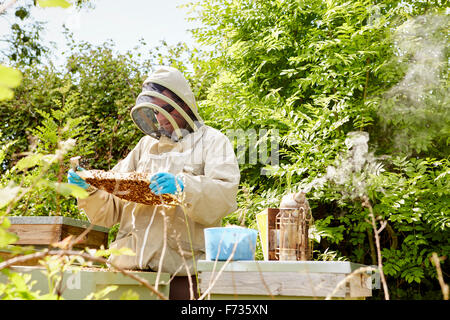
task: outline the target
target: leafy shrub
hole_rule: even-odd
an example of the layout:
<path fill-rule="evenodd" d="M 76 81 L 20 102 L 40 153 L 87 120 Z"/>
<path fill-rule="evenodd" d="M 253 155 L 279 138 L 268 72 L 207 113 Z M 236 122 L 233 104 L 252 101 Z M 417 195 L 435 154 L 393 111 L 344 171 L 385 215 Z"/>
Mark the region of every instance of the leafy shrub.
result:
<path fill-rule="evenodd" d="M 440 298 L 441 294 L 434 269 L 429 260 L 431 253 L 436 252 L 441 256 L 449 257 L 448 164 L 448 132 L 450 116 L 445 106 L 448 94 L 448 50 L 444 49 L 448 41 L 443 31 L 448 25 L 443 2 L 427 3 L 412 1 L 287 1 L 234 1 L 218 0 L 191 4 L 193 17 L 207 27 L 194 30 L 194 35 L 201 44 L 211 46 L 215 56 L 199 66 L 205 73 L 214 72 L 215 77 L 209 76 L 210 85 L 201 103 L 203 115 L 209 124 L 222 130 L 260 128 L 279 131 L 280 166 L 266 166 L 271 176 L 260 176 L 261 164 L 241 166 L 242 184 L 252 191 L 251 205 L 245 200 L 239 204 L 247 209 L 251 226 L 254 214 L 266 207 L 278 205 L 282 195 L 295 188 L 307 189 L 315 220 L 316 235 L 320 235 L 320 243 L 315 249 L 315 259 L 323 259 L 323 252 L 333 252 L 336 259 L 347 258 L 351 261 L 367 264 L 377 264 L 371 224 L 367 221 L 368 213 L 357 199 L 345 197 L 355 191 L 352 183 L 339 188 L 328 180 L 323 180 L 328 170 L 348 149 L 345 142 L 349 132 L 367 132 L 370 139 L 368 147 L 379 164 L 373 173 L 360 180 L 365 186 L 376 216 L 389 222 L 382 234 L 383 262 L 394 299 L 415 298 Z M 433 75 L 431 86 L 423 85 L 424 70 Z M 427 53 L 436 59 L 425 58 Z M 448 259 L 443 263 L 448 267 Z M 413 43 L 417 46 L 404 46 Z"/>

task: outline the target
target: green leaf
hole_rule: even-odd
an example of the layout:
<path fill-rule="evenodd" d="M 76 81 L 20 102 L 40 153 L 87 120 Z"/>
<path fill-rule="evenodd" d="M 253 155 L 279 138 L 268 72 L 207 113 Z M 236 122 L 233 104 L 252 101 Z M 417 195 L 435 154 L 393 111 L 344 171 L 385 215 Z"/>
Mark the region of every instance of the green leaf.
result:
<path fill-rule="evenodd" d="M 8 100 L 13 98 L 13 95 L 14 97 L 13 91 L 6 87 L 0 86 L 0 101 L 3 100 Z"/>
<path fill-rule="evenodd" d="M 59 185 L 66 193 L 68 190 L 68 194 L 66 195 L 71 195 L 74 197 L 82 199 L 87 198 L 89 194 L 88 193 L 86 190 L 79 186 L 67 183 L 60 183 Z"/>
<path fill-rule="evenodd" d="M 86 190 L 78 186 L 72 184 L 66 183 L 59 183 L 52 181 L 43 181 L 43 183 L 64 196 L 67 197 L 71 195 L 74 197 L 82 199 L 87 198 L 89 194 Z"/>
<path fill-rule="evenodd" d="M 112 248 L 104 250 L 97 250 L 94 255 L 98 257 L 107 256 L 111 254 L 116 255 L 126 255 L 133 256 L 136 254 L 129 248 L 124 247 L 119 249 L 116 248 Z"/>
<path fill-rule="evenodd" d="M 3 65 L 0 65 L 0 101 L 10 99 L 13 97 L 13 91 L 10 89 L 17 87 L 21 83 L 22 77 L 21 72 L 13 68 L 7 67 Z"/>
<path fill-rule="evenodd" d="M 54 183 L 48 185 L 51 185 L 54 189 L 54 190 L 66 197 L 70 195 L 71 195 L 72 191 L 71 187 L 70 189 L 70 184 L 66 183 Z"/>
<path fill-rule="evenodd" d="M 1 208 L 9 204 L 9 202 L 13 200 L 19 192 L 22 189 L 18 186 L 13 186 L 15 185 L 11 183 L 11 184 L 7 186 L 4 188 L 0 189 L 0 208 Z"/>
<path fill-rule="evenodd" d="M 19 239 L 17 235 L 6 231 L 6 230 L 1 227 L 0 228 L 0 248 L 1 248 L 14 243 Z"/>
<path fill-rule="evenodd" d="M 39 6 L 44 7 L 58 7 L 67 8 L 71 6 L 72 6 L 72 4 L 65 0 L 38 0 L 38 2 Z"/>
<path fill-rule="evenodd" d="M 8 148 L 17 142 L 17 140 L 13 141 L 11 141 L 2 146 L 0 150 L 0 162 L 1 164 L 4 160 L 7 154 L 7 150 L 10 149 Z"/>
<path fill-rule="evenodd" d="M 14 88 L 18 86 L 21 82 L 22 78 L 22 76 L 21 72 L 13 68 L 4 66 L 5 65 L 0 65 L 0 86 L 5 86 L 10 88 Z"/>
<path fill-rule="evenodd" d="M 33 154 L 21 159 L 17 162 L 16 167 L 18 170 L 22 170 L 38 165 L 41 160 L 42 160 L 43 156 L 42 154 Z"/>
<path fill-rule="evenodd" d="M 96 300 L 107 299 L 109 298 L 105 298 L 108 294 L 118 289 L 118 286 L 116 285 L 111 285 L 102 289 L 97 292 L 92 293 L 87 296 L 86 297 L 84 300 Z"/>
<path fill-rule="evenodd" d="M 28 290 L 27 283 L 30 279 L 31 277 L 32 276 L 28 274 L 24 275 L 17 273 L 12 273 L 9 278 L 9 279 L 16 287 L 18 291 L 26 291 Z"/>
<path fill-rule="evenodd" d="M 130 289 L 129 289 L 120 296 L 120 300 L 139 300 L 139 294 L 134 291 Z"/>
<path fill-rule="evenodd" d="M 1 222 L 0 227 L 1 227 L 5 229 L 9 228 L 11 224 L 8 218 L 6 217 L 5 216 L 2 220 L 2 224 Z"/>

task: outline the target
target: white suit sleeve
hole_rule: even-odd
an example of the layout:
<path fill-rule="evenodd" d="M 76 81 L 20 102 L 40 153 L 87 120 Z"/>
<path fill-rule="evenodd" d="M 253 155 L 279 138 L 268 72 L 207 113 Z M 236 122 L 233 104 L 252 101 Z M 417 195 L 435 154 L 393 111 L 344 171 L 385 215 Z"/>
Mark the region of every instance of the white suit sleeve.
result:
<path fill-rule="evenodd" d="M 183 174 L 185 186 L 184 187 L 186 210 L 187 215 L 196 222 L 206 226 L 217 225 L 223 217 L 237 209 L 236 195 L 237 195 L 240 177 L 239 167 L 237 161 L 232 145 L 226 136 L 220 133 L 207 142 L 205 141 L 203 146 L 204 160 L 204 175 Z"/>

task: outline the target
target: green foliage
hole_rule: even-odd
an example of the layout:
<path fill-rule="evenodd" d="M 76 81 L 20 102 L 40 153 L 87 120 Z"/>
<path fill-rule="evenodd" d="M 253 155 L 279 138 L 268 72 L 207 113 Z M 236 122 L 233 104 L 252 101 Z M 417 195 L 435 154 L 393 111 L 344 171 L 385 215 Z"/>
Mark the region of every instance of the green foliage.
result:
<path fill-rule="evenodd" d="M 11 233 L 6 231 L 10 226 L 10 224 L 9 220 L 5 217 L 3 219 L 2 217 L 2 222 L 0 225 L 0 248 L 4 247 L 17 241 L 18 239 L 17 235 Z"/>
<path fill-rule="evenodd" d="M 78 92 L 77 105 L 77 111 L 79 115 L 88 117 L 84 123 L 88 129 L 91 137 L 95 137 L 94 157 L 90 158 L 86 157 L 88 167 L 94 167 L 98 169 L 110 169 L 132 149 L 142 136 L 140 132 L 134 125 L 129 114 L 141 89 L 142 82 L 151 69 L 149 61 L 145 59 L 141 62 L 136 62 L 138 58 L 131 52 L 124 54 L 115 54 L 112 43 L 106 43 L 98 48 L 85 43 L 73 46 L 73 53 L 68 59 L 67 72 L 65 76 L 71 79 L 74 91 Z"/>
<path fill-rule="evenodd" d="M 367 222 L 368 213 L 358 200 L 358 189 L 369 196 L 376 216 L 389 222 L 382 234 L 383 261 L 394 298 L 438 298 L 440 293 L 435 270 L 428 259 L 432 252 L 449 257 L 448 146 L 449 137 L 448 90 L 448 50 L 444 49 L 448 41 L 445 31 L 449 25 L 444 2 L 390 1 L 379 2 L 366 0 L 354 1 L 243 1 L 210 0 L 191 4 L 192 19 L 201 22 L 203 26 L 193 31 L 200 44 L 211 47 L 207 60 L 197 64 L 196 74 L 207 74 L 207 88 L 201 96 L 200 111 L 208 124 L 225 131 L 231 129 L 279 130 L 280 165 L 266 167 L 272 176 L 260 176 L 262 163 L 241 165 L 242 187 L 251 190 L 251 199 L 239 197 L 239 208 L 248 211 L 246 225 L 254 226 L 254 214 L 268 207 L 277 207 L 282 195 L 296 188 L 307 188 L 315 222 L 312 235 L 317 242 L 314 254 L 315 260 L 342 259 L 368 264 L 376 264 L 371 223 Z M 373 161 L 368 161 L 362 171 L 347 174 L 348 182 L 338 185 L 329 178 L 329 168 L 345 161 L 347 134 L 353 131 L 367 132 L 370 138 L 369 147 Z M 240 221 L 233 213 L 224 223 Z M 415 90 L 422 95 L 413 101 Z"/>
<path fill-rule="evenodd" d="M 190 5 L 193 17 L 204 25 L 193 32 L 199 43 L 212 50 L 192 49 L 181 43 L 171 47 L 163 42 L 145 57 L 135 52 L 117 54 L 112 43 L 95 46 L 85 43 L 77 43 L 68 35 L 71 50 L 65 70 L 58 71 L 50 66 L 19 67 L 24 77 L 19 85 L 0 81 L 7 91 L 16 86 L 12 100 L 0 102 L 0 117 L 8 120 L 0 123 L 1 195 L 10 195 L 0 209 L 15 214 L 45 215 L 57 213 L 84 219 L 71 195 L 80 195 L 64 184 L 70 156 L 81 155 L 86 168 L 109 169 L 126 156 L 142 136 L 129 117 L 129 112 L 152 65 L 160 63 L 177 67 L 184 72 L 191 83 L 200 106 L 200 113 L 207 123 L 225 133 L 229 130 L 266 130 L 258 142 L 272 146 L 271 138 L 278 132 L 280 163 L 274 166 L 263 163 L 241 163 L 241 184 L 238 196 L 239 209 L 224 219 L 224 224 L 236 224 L 256 228 L 256 214 L 269 207 L 278 207 L 282 194 L 306 187 L 315 222 L 310 234 L 314 241 L 314 260 L 346 260 L 371 265 L 376 264 L 372 228 L 367 211 L 358 200 L 362 193 L 370 198 L 376 218 L 389 222 L 381 234 L 382 260 L 392 299 L 435 299 L 441 297 L 435 269 L 429 259 L 433 251 L 448 258 L 443 263 L 444 279 L 448 284 L 448 259 L 450 255 L 449 170 L 448 145 L 449 139 L 448 88 L 448 50 L 439 49 L 449 41 L 442 32 L 448 26 L 448 18 L 442 18 L 445 2 L 391 1 L 293 1 L 209 0 Z M 367 157 L 361 170 L 345 171 L 351 152 L 348 142 L 349 132 L 368 132 Z M 419 46 L 403 46 L 429 38 L 436 45 L 437 61 L 421 60 L 418 48 L 428 48 L 427 43 Z M 438 82 L 427 81 L 418 99 L 407 90 L 409 83 L 414 90 L 424 75 L 424 65 Z M 61 147 L 58 143 L 75 138 L 77 142 L 62 159 L 56 156 Z M 11 208 L 7 202 L 24 191 L 29 192 Z M 330 176 L 341 168 L 346 178 L 342 183 Z M 258 240 L 257 259 L 262 259 L 261 245 Z M 26 12 L 19 11 L 17 17 L 26 17 Z M 115 238 L 116 225 L 108 241 Z M 0 235 L 9 244 L 13 239 Z M 137 298 L 132 292 L 123 297 Z M 260 175 L 263 168 L 271 175 Z M 10 293 L 15 297 L 24 293 Z"/>
<path fill-rule="evenodd" d="M 66 289 L 62 281 L 62 277 L 65 272 L 71 274 L 79 272 L 82 267 L 92 267 L 92 262 L 88 259 L 86 259 L 79 255 L 72 256 L 64 255 L 53 255 L 44 257 L 40 262 L 45 269 L 41 271 L 47 278 L 48 292 L 41 293 L 41 290 L 36 291 L 33 287 L 37 281 L 31 281 L 32 275 L 28 273 L 21 273 L 13 272 L 7 269 L 1 270 L 1 273 L 10 280 L 6 283 L 0 282 L 0 299 L 5 300 L 56 300 L 63 299 L 62 295 Z M 115 285 L 105 286 L 99 286 L 97 291 L 89 293 L 84 299 L 87 300 L 100 300 L 109 299 L 107 295 L 119 288 Z M 128 248 L 123 248 L 119 250 L 103 250 L 88 249 L 89 253 L 94 257 L 104 257 L 113 254 L 119 255 L 124 254 L 133 254 Z M 124 300 L 135 300 L 140 297 L 130 289 L 120 297 Z"/>
<path fill-rule="evenodd" d="M 78 210 L 75 205 L 75 200 L 72 196 L 87 197 L 86 192 L 75 186 L 64 183 L 68 161 L 68 157 L 78 154 L 91 154 L 93 142 L 88 141 L 89 136 L 85 132 L 85 128 L 82 124 L 86 117 L 76 117 L 75 111 L 77 94 L 72 94 L 66 97 L 68 89 L 64 87 L 58 90 L 62 97 L 53 100 L 54 106 L 50 113 L 39 109 L 35 110 L 43 119 L 40 125 L 35 128 L 28 128 L 33 138 L 33 144 L 29 146 L 29 151 L 25 152 L 26 156 L 20 159 L 11 169 L 7 170 L 0 181 L 4 184 L 14 181 L 21 184 L 22 188 L 31 188 L 23 196 L 23 201 L 17 201 L 12 209 L 15 215 L 35 215 L 62 214 L 66 216 L 79 216 Z M 59 194 L 67 198 L 61 202 Z M 50 203 L 44 199 L 56 199 Z M 78 143 L 74 144 L 77 138 Z M 43 179 L 44 174 L 46 179 Z"/>
<path fill-rule="evenodd" d="M 86 43 L 73 45 L 66 72 L 58 71 L 51 67 L 24 68 L 25 79 L 18 89 L 13 100 L 0 104 L 0 114 L 9 121 L 0 124 L 0 129 L 3 148 L 1 172 L 3 171 L 2 182 L 5 186 L 10 179 L 16 182 L 23 181 L 24 186 L 29 186 L 42 171 L 46 159 L 58 149 L 58 142 L 76 138 L 77 142 L 63 160 L 53 163 L 46 171 L 46 180 L 39 183 L 38 188 L 30 192 L 17 203 L 13 209 L 13 214 L 24 215 L 38 215 L 61 214 L 67 216 L 86 219 L 76 206 L 76 200 L 68 195 L 78 195 L 83 192 L 70 185 L 65 184 L 67 171 L 69 167 L 68 158 L 79 154 L 83 159 L 81 165 L 86 168 L 109 169 L 127 154 L 142 136 L 129 117 L 129 112 L 139 92 L 142 81 L 148 71 L 148 60 L 144 60 L 141 64 L 135 64 L 135 58 L 131 52 L 124 55 L 115 54 L 112 43 L 96 48 Z"/>
<path fill-rule="evenodd" d="M 102 289 L 97 292 L 94 292 L 88 295 L 84 300 L 101 300 L 105 298 L 108 294 L 118 289 L 118 286 L 116 285 L 109 285 L 111 286 L 106 286 L 106 287 Z"/>
<path fill-rule="evenodd" d="M 28 254 L 30 249 L 11 246 L 17 240 L 17 236 L 7 231 L 10 225 L 7 215 L 42 215 L 60 214 L 82 218 L 76 207 L 75 198 L 83 198 L 87 196 L 86 190 L 63 182 L 68 165 L 66 156 L 77 154 L 88 156 L 93 153 L 93 142 L 88 140 L 89 136 L 83 123 L 87 122 L 88 116 L 78 116 L 80 111 L 78 107 L 79 95 L 73 88 L 73 79 L 66 77 L 62 78 L 55 70 L 44 67 L 43 69 L 36 68 L 23 68 L 30 73 L 20 88 L 22 96 L 16 96 L 14 101 L 8 101 L 0 105 L 3 121 L 0 130 L 0 170 L 3 174 L 0 180 L 0 249 L 6 248 L 15 254 Z M 3 268 L 1 272 L 8 277 L 8 283 L 0 283 L 0 299 L 61 299 L 61 274 L 76 261 L 82 265 L 86 262 L 80 257 L 50 256 L 41 261 L 45 268 L 48 280 L 49 293 L 43 295 L 32 290 L 35 281 L 31 282 L 31 275 L 11 272 Z M 13 99 L 12 89 L 18 87 L 22 80 L 22 74 L 18 70 L 0 65 L 0 101 Z M 88 299 L 103 299 L 118 286 L 109 286 L 86 297 Z M 41 7 L 55 6 L 66 7 L 71 5 L 66 1 L 38 1 Z M 22 20 L 29 16 L 29 9 L 21 7 L 16 12 L 16 16 Z M 19 39 L 28 42 L 19 26 L 15 23 L 11 28 L 21 35 Z M 112 254 L 109 250 L 100 250 L 91 253 L 96 257 Z M 123 295 L 122 299 L 137 299 L 137 295 L 130 291 Z M 126 250 L 115 250 L 114 254 L 133 254 Z M 21 58 L 28 57 L 28 53 L 25 47 L 21 50 Z M 80 0 L 75 2 L 79 7 L 88 1 Z M 39 46 L 35 46 L 36 54 L 40 55 Z M 12 61 L 18 57 L 13 52 Z M 60 195 L 66 198 L 61 202 Z M 49 90 L 43 93 L 44 88 Z"/>
<path fill-rule="evenodd" d="M 138 294 L 130 289 L 131 290 L 128 290 L 121 295 L 120 300 L 139 300 L 139 294 Z"/>
<path fill-rule="evenodd" d="M 9 282 L 5 284 L 0 282 L 0 299 L 5 300 L 56 300 L 57 296 L 51 293 L 47 294 L 41 295 L 39 291 L 37 292 L 32 291 L 32 287 L 36 282 L 31 280 L 31 274 L 23 274 L 12 272 L 8 270 L 2 270 L 2 274 L 3 273 L 8 276 Z"/>

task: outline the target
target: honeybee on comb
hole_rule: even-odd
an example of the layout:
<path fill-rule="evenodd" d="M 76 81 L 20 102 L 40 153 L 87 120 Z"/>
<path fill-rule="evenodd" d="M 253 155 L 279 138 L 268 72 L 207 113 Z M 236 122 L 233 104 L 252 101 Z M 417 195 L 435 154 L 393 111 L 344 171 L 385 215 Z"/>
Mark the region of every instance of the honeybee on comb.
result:
<path fill-rule="evenodd" d="M 146 173 L 132 172 L 127 173 L 98 170 L 86 170 L 84 171 L 78 171 L 77 174 L 89 184 L 97 188 L 105 191 L 125 200 L 148 205 L 172 205 L 177 204 L 177 200 L 175 196 L 168 194 L 157 195 L 153 193 L 149 187 L 151 174 Z"/>

